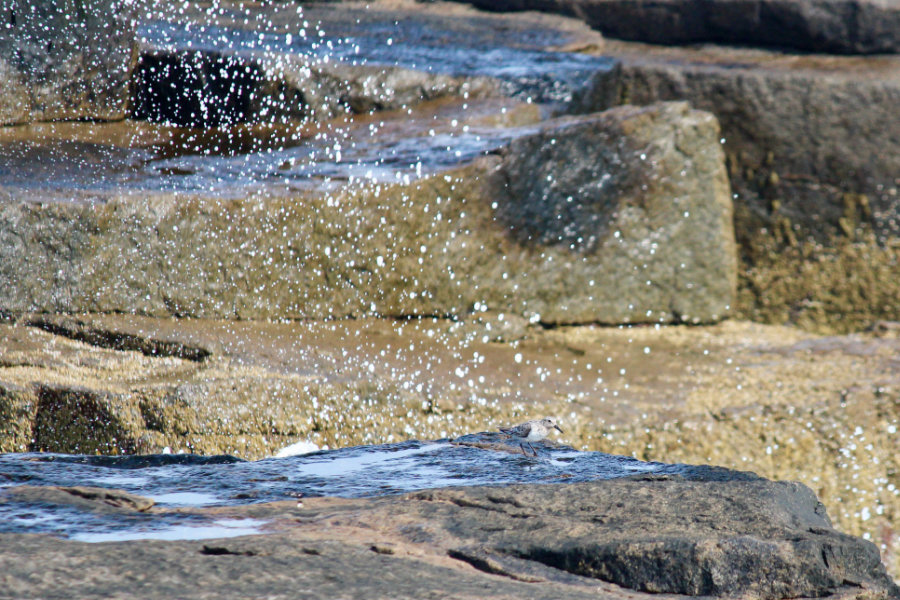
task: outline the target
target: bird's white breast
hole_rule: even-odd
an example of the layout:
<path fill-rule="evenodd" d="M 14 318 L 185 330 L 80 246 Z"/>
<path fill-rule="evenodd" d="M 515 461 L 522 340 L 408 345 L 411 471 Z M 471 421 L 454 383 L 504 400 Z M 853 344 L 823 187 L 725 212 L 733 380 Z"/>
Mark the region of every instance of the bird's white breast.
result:
<path fill-rule="evenodd" d="M 532 426 L 528 434 L 524 439 L 529 442 L 539 441 L 546 437 L 546 432 L 542 430 L 539 426 Z"/>

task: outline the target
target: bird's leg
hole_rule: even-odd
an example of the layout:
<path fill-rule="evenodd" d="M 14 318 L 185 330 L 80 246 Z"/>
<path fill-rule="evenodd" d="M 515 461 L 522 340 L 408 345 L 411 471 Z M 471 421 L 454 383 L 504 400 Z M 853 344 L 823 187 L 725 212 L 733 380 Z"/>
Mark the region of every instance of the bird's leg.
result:
<path fill-rule="evenodd" d="M 520 443 L 520 448 L 522 449 L 523 455 L 527 456 L 527 453 L 524 448 L 524 444 Z"/>
<path fill-rule="evenodd" d="M 536 457 L 538 456 L 538 453 L 530 442 L 528 442 L 529 446 L 531 449 L 533 453 L 533 456 Z"/>

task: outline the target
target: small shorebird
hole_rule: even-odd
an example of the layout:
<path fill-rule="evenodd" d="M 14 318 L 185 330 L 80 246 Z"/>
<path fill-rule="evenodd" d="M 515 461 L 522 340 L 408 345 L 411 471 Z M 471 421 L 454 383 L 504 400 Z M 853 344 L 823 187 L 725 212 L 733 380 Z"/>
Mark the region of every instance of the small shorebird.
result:
<path fill-rule="evenodd" d="M 524 443 L 528 444 L 535 456 L 538 454 L 531 443 L 544 439 L 549 433 L 551 428 L 555 428 L 563 434 L 563 430 L 558 426 L 553 418 L 544 418 L 537 420 L 531 420 L 524 423 L 507 428 L 499 428 L 500 431 L 513 437 L 519 439 L 523 454 L 527 455 L 524 447 Z"/>

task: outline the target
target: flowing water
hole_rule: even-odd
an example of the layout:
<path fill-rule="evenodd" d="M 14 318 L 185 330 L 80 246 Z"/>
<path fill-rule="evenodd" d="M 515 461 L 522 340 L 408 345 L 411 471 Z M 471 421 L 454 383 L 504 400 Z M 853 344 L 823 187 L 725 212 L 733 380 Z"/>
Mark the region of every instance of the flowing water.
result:
<path fill-rule="evenodd" d="M 525 455 L 502 434 L 482 433 L 459 438 L 346 448 L 256 461 L 244 461 L 228 456 L 160 455 L 118 457 L 28 453 L 0 455 L 0 532 L 43 533 L 85 541 L 104 541 L 141 538 L 162 539 L 193 539 L 259 533 L 264 523 L 247 520 L 225 520 L 191 514 L 151 513 L 105 514 L 71 505 L 20 499 L 9 492 L 16 486 L 83 486 L 115 489 L 149 498 L 160 508 L 223 506 L 285 500 L 316 496 L 371 497 L 449 486 L 576 482 L 649 474 L 713 477 L 716 468 L 650 462 L 597 452 L 581 452 L 565 446 L 537 444 L 538 456 Z M 722 476 L 741 477 L 738 473 L 722 470 Z"/>
<path fill-rule="evenodd" d="M 356 181 L 381 183 L 408 180 L 464 164 L 503 145 L 524 130 L 509 129 L 506 115 L 521 113 L 522 105 L 538 107 L 524 120 L 534 122 L 566 102 L 597 73 L 612 68 L 609 58 L 546 49 L 567 44 L 572 36 L 563 31 L 538 27 L 512 27 L 495 19 L 443 19 L 416 13 L 398 15 L 359 8 L 297 7 L 297 12 L 250 6 L 236 12 L 213 9 L 191 11 L 177 19 L 165 12 L 138 23 L 142 59 L 133 96 L 133 119 L 118 123 L 44 123 L 0 130 L 0 187 L 15 197 L 39 199 L 168 192 L 199 193 L 231 197 L 257 192 L 276 193 Z M 283 85 L 299 86 L 293 97 L 286 98 Z M 473 91 L 446 90 L 458 84 Z M 186 111 L 202 113 L 191 118 Z"/>

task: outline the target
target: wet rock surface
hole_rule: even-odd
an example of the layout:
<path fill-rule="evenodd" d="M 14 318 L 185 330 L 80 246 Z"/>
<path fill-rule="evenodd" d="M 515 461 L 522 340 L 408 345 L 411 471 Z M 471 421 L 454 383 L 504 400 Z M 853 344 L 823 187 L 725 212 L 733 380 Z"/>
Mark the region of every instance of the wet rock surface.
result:
<path fill-rule="evenodd" d="M 900 23 L 900 10 L 893 3 L 876 0 L 837 1 L 833 0 L 638 0 L 503 0 L 468 0 L 471 4 L 487 10 L 534 10 L 558 13 L 576 17 L 611 37 L 657 44 L 692 44 L 705 42 L 763 47 L 786 48 L 804 51 L 843 54 L 866 54 L 897 53 L 900 49 L 900 38 L 897 34 L 897 27 Z"/>
<path fill-rule="evenodd" d="M 133 23 L 137 5 L 123 0 L 107 0 L 85 4 L 71 0 L 53 0 L 30 2 L 8 0 L 1 5 L 3 25 L 0 29 L 0 125 L 23 123 L 34 121 L 86 119 L 113 120 L 124 118 L 128 107 L 129 81 L 137 59 L 138 50 Z"/>
<path fill-rule="evenodd" d="M 640 105 L 664 100 L 685 100 L 716 115 L 721 124 L 731 183 L 737 195 L 735 229 L 743 245 L 762 228 L 793 243 L 811 234 L 823 241 L 836 233 L 851 235 L 862 224 L 889 238 L 897 235 L 898 196 L 897 192 L 898 152 L 884 150 L 895 147 L 898 131 L 892 107 L 900 96 L 900 59 L 888 56 L 868 58 L 785 55 L 781 53 L 717 47 L 675 48 L 608 42 L 606 52 L 619 58 L 619 66 L 608 74 L 599 74 L 593 90 L 575 103 L 579 110 L 591 111 L 624 102 Z"/>
<path fill-rule="evenodd" d="M 0 209 L 0 227 L 6 240 L 2 272 L 13 285 L 0 290 L 0 307 L 8 312 L 49 311 L 137 312 L 155 315 L 239 318 L 328 318 L 371 315 L 463 315 L 477 305 L 550 323 L 593 322 L 711 322 L 726 316 L 735 296 L 736 261 L 731 229 L 731 203 L 715 119 L 681 105 L 614 110 L 600 116 L 546 122 L 539 133 L 528 127 L 502 133 L 517 140 L 499 166 L 495 157 L 486 157 L 458 170 L 390 186 L 367 183 L 330 192 L 280 197 L 254 196 L 223 202 L 218 198 L 161 196 L 138 203 L 128 197 L 101 203 L 8 203 Z M 589 192 L 580 202 L 604 222 L 584 220 L 579 231 L 560 234 L 558 226 L 536 241 L 521 224 L 539 213 L 547 223 L 573 195 Z M 613 206 L 603 190 L 607 178 L 636 182 Z M 534 189 L 507 183 L 524 169 L 541 169 L 542 181 Z M 582 160 L 574 171 L 567 157 L 577 148 Z M 550 149 L 553 136 L 568 138 L 566 144 Z M 652 187 L 637 184 L 648 177 L 657 182 Z M 605 165 L 608 172 L 600 173 L 594 163 Z"/>
<path fill-rule="evenodd" d="M 138 23 L 141 62 L 132 78 L 132 119 L 0 127 L 0 448 L 0 510 L 5 512 L 0 571 L 19 597 L 72 595 L 72 581 L 85 582 L 80 595 L 108 597 L 134 585 L 148 596 L 250 597 L 263 585 L 270 594 L 314 596 L 627 597 L 651 593 L 770 597 L 895 597 L 879 566 L 876 546 L 833 531 L 808 489 L 729 471 L 635 460 L 722 464 L 808 484 L 828 507 L 840 530 L 878 543 L 891 572 L 898 572 L 898 341 L 889 322 L 862 333 L 829 337 L 736 321 L 703 328 L 661 327 L 659 323 L 713 321 L 734 310 L 736 262 L 727 174 L 737 195 L 735 226 L 744 262 L 738 314 L 835 331 L 859 330 L 877 319 L 896 319 L 896 201 L 893 58 L 801 55 L 749 49 L 669 48 L 602 39 L 578 21 L 538 14 L 486 14 L 444 3 L 310 4 L 174 4 Z M 547 440 L 532 458 L 497 433 L 454 437 L 544 415 L 557 415 L 566 432 L 552 440 L 633 457 L 583 453 Z M 801 18 L 796 29 L 828 22 L 835 10 L 868 10 L 872 4 L 722 4 L 721 26 L 735 9 L 751 11 L 740 23 L 751 30 L 764 9 L 822 8 Z M 688 6 L 630 4 L 645 24 Z M 807 250 L 806 234 L 825 244 L 846 235 L 838 257 Z M 333 447 L 374 444 L 299 458 L 242 461 Z M 336 565 L 371 569 L 372 577 L 344 577 Z M 458 484 L 514 487 L 416 491 Z M 586 113 L 611 106 L 610 112 L 549 119 L 554 111 Z M 597 323 L 656 323 L 656 327 L 602 328 Z M 827 34 L 850 39 L 855 22 Z M 593 481 L 637 473 L 646 480 Z"/>
<path fill-rule="evenodd" d="M 575 22 L 538 14 L 497 17 L 438 2 L 427 10 L 408 2 L 366 4 L 345 2 L 337 10 L 333 4 L 241 6 L 242 20 L 234 12 L 196 4 L 160 15 L 167 20 L 150 20 L 141 24 L 142 66 L 147 72 L 158 59 L 168 62 L 166 70 L 146 73 L 137 86 L 142 103 L 173 102 L 165 81 L 179 70 L 187 70 L 185 95 L 196 96 L 210 92 L 191 82 L 202 83 L 204 72 L 215 79 L 216 73 L 203 64 L 226 64 L 224 79 L 232 79 L 241 87 L 243 69 L 253 70 L 257 98 L 275 100 L 243 114 L 269 118 L 286 114 L 280 106 L 321 120 L 340 114 L 400 108 L 441 96 L 469 94 L 467 97 L 501 94 L 542 103 L 566 103 L 597 69 L 609 68 L 610 62 L 600 57 L 561 51 L 567 49 L 602 45 L 602 36 Z M 182 111 L 196 102 L 187 97 L 172 104 Z"/>
<path fill-rule="evenodd" d="M 753 598 L 818 597 L 898 597 L 900 592 L 885 574 L 875 545 L 833 530 L 822 506 L 808 488 L 797 483 L 771 482 L 746 473 L 682 465 L 680 475 L 648 474 L 604 481 L 501 487 L 459 487 L 364 499 L 308 498 L 296 501 L 201 509 L 152 508 L 141 517 L 164 522 L 188 518 L 195 527 L 205 521 L 256 523 L 266 535 L 190 541 L 190 528 L 180 530 L 185 541 L 125 541 L 97 544 L 55 540 L 44 536 L 4 533 L 0 558 L 8 591 L 14 595 L 54 595 L 63 584 L 82 597 L 104 596 L 124 585 L 145 597 L 164 597 L 178 586 L 182 597 L 244 597 L 263 590 L 272 596 L 293 595 L 300 584 L 306 597 L 411 597 L 432 593 L 469 597 L 519 596 L 568 598 L 640 596 L 644 593 L 734 596 Z M 0 510 L 22 502 L 62 508 L 70 501 L 57 487 L 7 487 L 0 500 Z M 346 452 L 368 453 L 364 448 L 279 461 L 301 469 L 310 461 L 341 470 Z M 446 451 L 420 455 L 412 460 L 429 471 L 454 460 L 446 455 L 461 449 L 445 445 Z M 512 477 L 530 476 L 528 465 L 511 463 L 502 469 Z M 127 518 L 98 498 L 93 513 L 112 511 L 120 521 Z M 244 465 L 207 465 L 206 469 L 224 471 Z M 379 472 L 368 479 L 390 484 L 390 478 Z M 517 458 L 536 467 L 548 459 Z M 551 463 L 563 457 L 555 450 L 549 452 Z M 499 455 L 488 450 L 469 448 L 469 452 Z M 29 557 L 41 556 L 40 569 Z M 351 559 L 354 568 L 339 568 Z"/>
<path fill-rule="evenodd" d="M 516 438 L 493 431 L 423 442 L 415 440 L 389 444 L 349 447 L 247 462 L 229 455 L 154 454 L 137 456 L 81 455 L 36 453 L 10 454 L 0 457 L 4 484 L 25 483 L 4 489 L 8 531 L 44 533 L 67 536 L 103 533 L 119 529 L 113 518 L 103 527 L 80 528 L 70 523 L 65 529 L 54 523 L 19 518 L 20 505 L 41 502 L 115 513 L 121 509 L 145 512 L 156 502 L 167 507 L 220 506 L 328 496 L 351 498 L 379 496 L 447 486 L 569 483 L 626 477 L 636 474 L 652 474 L 710 480 L 759 480 L 756 475 L 714 467 L 641 461 L 631 457 L 580 451 L 550 440 L 533 443 L 538 456 L 523 452 Z"/>

